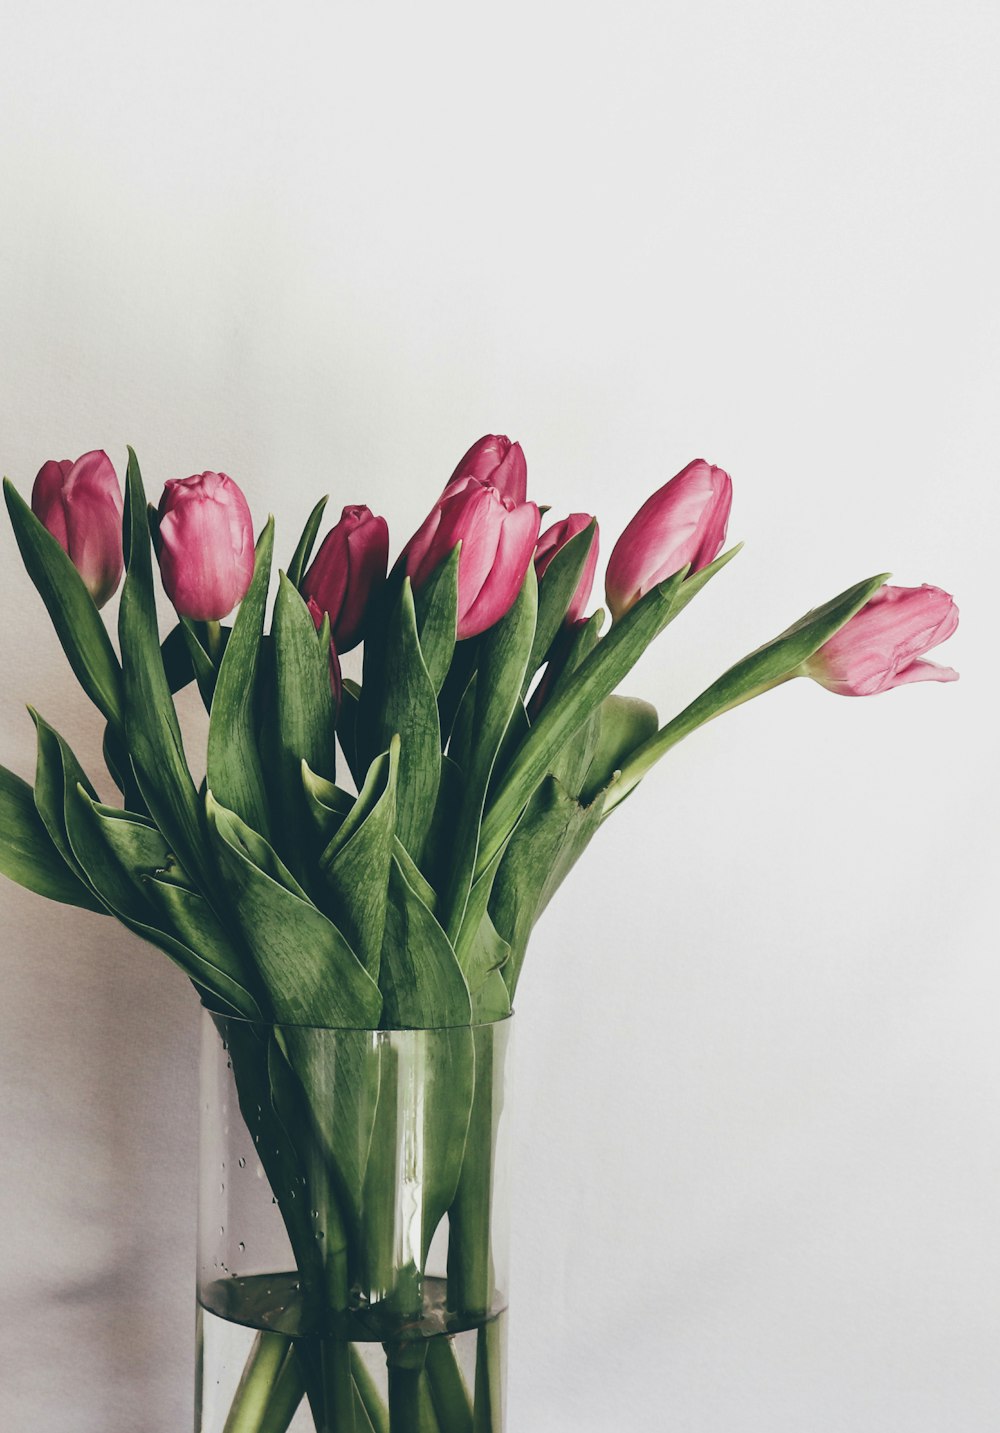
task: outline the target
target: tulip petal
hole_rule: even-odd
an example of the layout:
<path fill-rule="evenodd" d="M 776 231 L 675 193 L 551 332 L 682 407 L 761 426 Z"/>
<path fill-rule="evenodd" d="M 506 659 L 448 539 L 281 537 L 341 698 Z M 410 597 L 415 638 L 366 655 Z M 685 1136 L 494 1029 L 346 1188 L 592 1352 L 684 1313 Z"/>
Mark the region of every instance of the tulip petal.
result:
<path fill-rule="evenodd" d="M 541 519 L 539 510 L 534 503 L 525 503 L 508 514 L 502 524 L 494 558 L 487 579 L 472 605 L 459 615 L 459 638 L 474 636 L 490 627 L 509 610 L 519 591 L 533 556 Z M 466 550 L 463 541 L 462 563 Z M 460 567 L 460 589 L 462 580 Z"/>

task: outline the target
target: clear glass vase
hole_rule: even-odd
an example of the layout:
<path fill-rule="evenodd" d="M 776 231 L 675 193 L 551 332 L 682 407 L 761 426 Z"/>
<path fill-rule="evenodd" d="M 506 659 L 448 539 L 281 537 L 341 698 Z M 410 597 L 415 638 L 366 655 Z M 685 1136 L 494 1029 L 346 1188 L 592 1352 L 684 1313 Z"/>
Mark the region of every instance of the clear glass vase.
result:
<path fill-rule="evenodd" d="M 380 1031 L 258 1025 L 205 1012 L 202 1049 L 196 1433 L 501 1433 L 504 1427 L 508 1174 L 507 1057 L 513 1020 L 472 1027 Z"/>

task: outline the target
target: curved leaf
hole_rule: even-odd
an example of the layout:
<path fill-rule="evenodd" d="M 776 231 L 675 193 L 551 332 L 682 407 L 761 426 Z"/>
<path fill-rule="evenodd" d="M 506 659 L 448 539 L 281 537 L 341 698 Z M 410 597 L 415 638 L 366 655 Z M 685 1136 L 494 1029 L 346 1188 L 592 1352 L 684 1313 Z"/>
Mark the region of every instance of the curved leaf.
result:
<path fill-rule="evenodd" d="M 127 566 L 119 613 L 119 631 L 122 654 L 125 722 L 128 749 L 140 791 L 159 828 L 192 877 L 210 868 L 198 794 L 187 764 L 180 729 L 164 667 L 157 626 L 145 495 L 137 458 L 130 447 L 125 500 L 125 530 L 127 537 Z"/>
<path fill-rule="evenodd" d="M 463 1025 L 471 1021 L 471 1004 L 467 985 L 453 948 L 440 924 L 407 881 L 398 862 L 395 858 L 391 866 L 389 896 L 379 979 L 384 998 L 384 1022 L 390 1028 L 417 1028 Z"/>
<path fill-rule="evenodd" d="M 340 931 L 312 904 L 280 884 L 252 861 L 238 838 L 230 813 L 209 795 L 207 799 L 208 821 L 215 834 L 219 865 L 246 942 L 251 951 L 278 1023 L 371 1029 L 377 1027 L 381 1012 L 379 989 L 358 960 Z"/>
<path fill-rule="evenodd" d="M 269 581 L 274 532 L 273 518 L 269 518 L 257 544 L 254 577 L 237 614 L 218 675 L 209 726 L 207 769 L 208 784 L 219 803 L 240 816 L 263 837 L 269 835 L 269 820 L 262 768 L 256 741 L 254 706 L 255 687 Z"/>
<path fill-rule="evenodd" d="M 71 559 L 31 510 L 8 479 L 4 479 L 4 493 L 16 539 L 25 566 L 47 609 L 64 652 L 83 689 L 107 719 L 119 728 L 123 724 L 122 678 L 121 667 L 100 614 Z"/>
<path fill-rule="evenodd" d="M 0 765 L 0 873 L 36 894 L 84 909 L 105 914 L 105 907 L 69 866 L 52 840 L 38 812 L 31 786 L 16 774 Z"/>

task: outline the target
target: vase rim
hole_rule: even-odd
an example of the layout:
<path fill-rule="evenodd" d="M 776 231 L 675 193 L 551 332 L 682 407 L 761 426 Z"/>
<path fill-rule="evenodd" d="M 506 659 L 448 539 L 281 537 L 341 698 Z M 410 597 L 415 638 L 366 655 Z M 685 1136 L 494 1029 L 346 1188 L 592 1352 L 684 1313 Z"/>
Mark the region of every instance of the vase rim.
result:
<path fill-rule="evenodd" d="M 360 1033 L 382 1036 L 397 1034 L 433 1034 L 456 1030 L 480 1030 L 498 1027 L 513 1021 L 515 1010 L 493 1021 L 476 1021 L 460 1024 L 407 1027 L 325 1026 L 302 1022 L 255 1019 L 213 1010 L 203 1003 L 201 1009 L 215 1021 L 224 1021 L 227 1025 L 270 1030 L 303 1030 L 332 1035 L 352 1033 Z"/>

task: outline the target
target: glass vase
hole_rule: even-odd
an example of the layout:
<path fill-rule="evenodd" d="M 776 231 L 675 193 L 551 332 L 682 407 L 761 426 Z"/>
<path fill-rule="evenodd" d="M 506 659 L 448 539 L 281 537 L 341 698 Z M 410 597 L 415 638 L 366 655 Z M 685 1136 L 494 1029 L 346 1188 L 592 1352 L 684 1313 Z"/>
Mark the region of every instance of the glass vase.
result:
<path fill-rule="evenodd" d="M 513 1022 L 424 1030 L 341 1030 L 255 1024 L 204 1012 L 202 1046 L 196 1433 L 501 1433 L 504 1427 L 508 1177 L 507 1057 Z"/>

